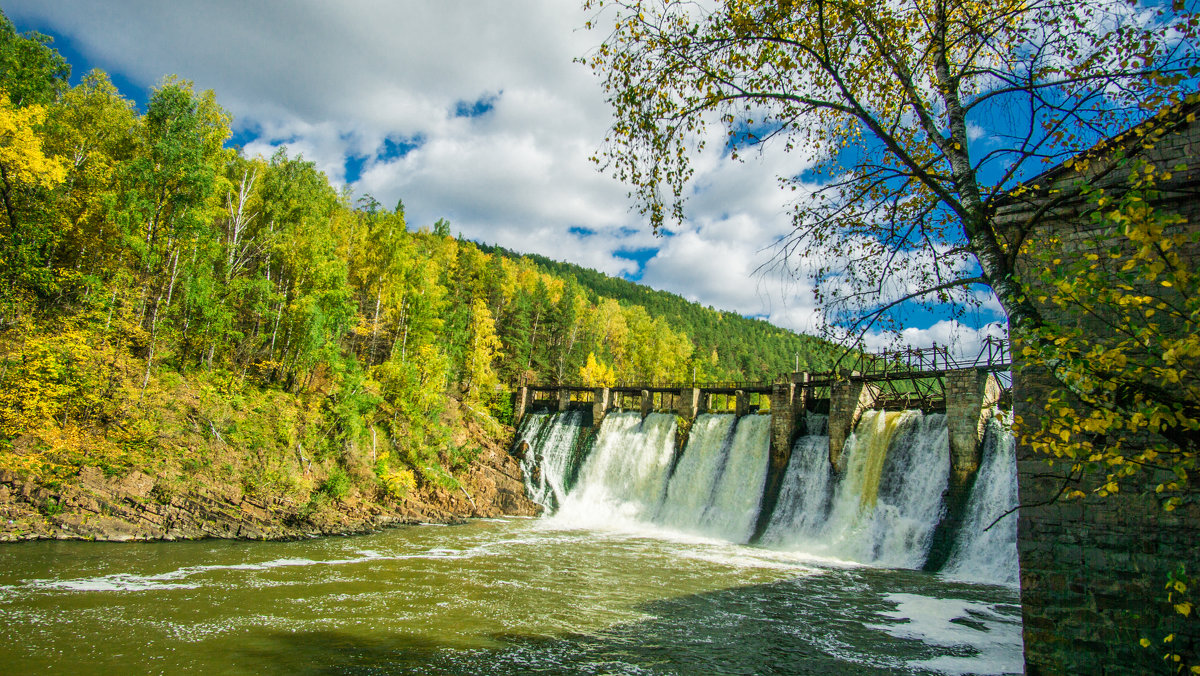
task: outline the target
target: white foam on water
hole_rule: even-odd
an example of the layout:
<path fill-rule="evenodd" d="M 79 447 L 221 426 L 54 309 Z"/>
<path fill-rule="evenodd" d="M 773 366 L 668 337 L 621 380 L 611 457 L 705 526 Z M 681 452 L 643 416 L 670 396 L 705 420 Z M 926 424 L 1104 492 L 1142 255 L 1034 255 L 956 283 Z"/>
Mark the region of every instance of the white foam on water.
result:
<path fill-rule="evenodd" d="M 775 558 L 768 556 L 760 556 L 757 551 L 708 551 L 682 550 L 676 555 L 682 558 L 691 559 L 730 568 L 743 569 L 759 569 L 784 570 L 800 574 L 821 574 L 820 570 L 804 564 L 798 560 Z"/>
<path fill-rule="evenodd" d="M 184 582 L 183 580 L 213 572 L 226 571 L 253 572 L 292 567 L 323 566 L 340 566 L 392 560 L 423 559 L 465 559 L 489 553 L 487 545 L 464 550 L 433 548 L 419 552 L 385 555 L 373 550 L 360 550 L 357 557 L 320 560 L 301 557 L 288 557 L 253 563 L 219 564 L 191 566 L 153 575 L 140 575 L 128 573 L 120 573 L 94 577 L 62 580 L 38 579 L 25 581 L 22 586 L 26 589 L 95 592 L 116 592 L 199 588 L 205 585 L 203 581 Z"/>
<path fill-rule="evenodd" d="M 928 645 L 975 653 L 969 656 L 945 655 L 925 660 L 912 660 L 907 663 L 912 667 L 932 670 L 946 674 L 1021 674 L 1024 668 L 1020 616 L 1001 613 L 994 604 L 957 599 L 936 598 L 906 593 L 889 593 L 883 598 L 898 605 L 896 610 L 878 614 L 896 622 L 864 625 L 902 639 L 918 640 Z"/>

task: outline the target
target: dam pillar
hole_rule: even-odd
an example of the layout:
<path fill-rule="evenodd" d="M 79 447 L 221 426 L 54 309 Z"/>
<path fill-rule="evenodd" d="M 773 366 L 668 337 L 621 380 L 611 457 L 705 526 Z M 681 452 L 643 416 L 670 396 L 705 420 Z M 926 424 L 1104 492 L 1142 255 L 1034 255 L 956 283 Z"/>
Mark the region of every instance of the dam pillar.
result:
<path fill-rule="evenodd" d="M 981 461 L 983 434 L 1003 389 L 994 375 L 983 370 L 965 369 L 947 373 L 943 379 L 946 402 L 946 422 L 949 440 L 950 464 L 950 476 L 944 499 L 945 515 L 934 531 L 925 569 L 931 571 L 939 570 L 949 558 L 955 536 L 960 528 Z"/>
<path fill-rule="evenodd" d="M 794 439 L 796 428 L 796 418 L 793 406 L 795 391 L 795 384 L 788 383 L 773 385 L 770 403 L 771 409 L 771 465 L 773 469 L 777 462 L 776 451 L 781 455 L 782 465 L 786 466 L 790 453 L 791 443 Z"/>
<path fill-rule="evenodd" d="M 739 417 L 746 415 L 749 410 L 749 399 L 745 391 L 739 389 L 735 391 L 735 414 Z"/>
<path fill-rule="evenodd" d="M 811 375 L 807 372 L 793 373 L 792 381 L 793 385 L 792 408 L 796 427 L 793 436 L 808 433 L 808 414 L 809 408 L 812 403 L 812 392 L 810 384 Z"/>
<path fill-rule="evenodd" d="M 952 482 L 962 484 L 978 470 L 981 460 L 981 444 L 985 428 L 999 399 L 1002 389 L 1000 383 L 993 374 L 980 370 L 966 369 L 947 373 L 945 378 L 946 418 L 949 437 Z"/>
<path fill-rule="evenodd" d="M 677 403 L 676 414 L 681 417 L 688 420 L 694 419 L 699 413 L 701 393 L 699 388 L 691 387 L 681 389 Z"/>
<path fill-rule="evenodd" d="M 775 508 L 789 461 L 796 432 L 796 418 L 794 404 L 796 388 L 793 382 L 773 385 L 770 402 L 771 414 L 771 428 L 767 475 L 754 534 L 751 541 L 757 541 L 765 531 Z"/>
<path fill-rule="evenodd" d="M 593 427 L 598 430 L 610 407 L 611 390 L 606 387 L 604 388 L 599 388 L 594 391 L 593 412 Z"/>
<path fill-rule="evenodd" d="M 529 398 L 530 392 L 528 386 L 522 385 L 514 395 L 514 402 L 513 407 L 515 424 L 519 425 L 525 416 L 526 410 L 529 404 Z"/>
<path fill-rule="evenodd" d="M 856 379 L 857 372 L 843 373 L 844 379 L 834 382 L 831 387 L 830 409 L 828 423 L 830 440 L 829 444 L 830 462 L 836 470 L 839 466 L 840 458 L 846 441 L 864 411 L 870 409 L 874 404 L 879 392 L 878 388 Z"/>
<path fill-rule="evenodd" d="M 795 416 L 799 418 L 805 415 L 808 409 L 811 396 L 810 385 L 809 387 L 810 375 L 807 371 L 793 374 L 793 390 L 792 405 Z"/>
<path fill-rule="evenodd" d="M 560 389 L 558 392 L 558 411 L 563 412 L 568 409 L 570 402 L 570 390 L 564 389 Z"/>
<path fill-rule="evenodd" d="M 651 393 L 647 390 L 641 390 L 640 395 L 640 412 L 643 419 L 648 416 L 652 409 L 652 400 Z"/>

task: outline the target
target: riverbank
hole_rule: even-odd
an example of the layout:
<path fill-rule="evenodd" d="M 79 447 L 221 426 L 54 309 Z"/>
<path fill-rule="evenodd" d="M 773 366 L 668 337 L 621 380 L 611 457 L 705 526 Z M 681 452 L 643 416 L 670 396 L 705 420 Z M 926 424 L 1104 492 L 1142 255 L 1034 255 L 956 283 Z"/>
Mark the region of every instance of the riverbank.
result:
<path fill-rule="evenodd" d="M 97 467 L 84 467 L 76 478 L 56 486 L 42 485 L 0 468 L 0 542 L 43 539 L 125 541 L 138 540 L 182 540 L 208 538 L 272 540 L 372 532 L 390 526 L 423 523 L 457 523 L 469 518 L 505 516 L 537 516 L 541 508 L 527 498 L 518 462 L 496 444 L 489 444 L 459 480 L 456 490 L 426 484 L 399 501 L 355 491 L 338 501 L 317 495 L 304 502 L 284 492 L 246 494 L 236 482 L 224 482 L 201 476 L 184 485 L 135 470 L 121 476 L 108 477 Z"/>

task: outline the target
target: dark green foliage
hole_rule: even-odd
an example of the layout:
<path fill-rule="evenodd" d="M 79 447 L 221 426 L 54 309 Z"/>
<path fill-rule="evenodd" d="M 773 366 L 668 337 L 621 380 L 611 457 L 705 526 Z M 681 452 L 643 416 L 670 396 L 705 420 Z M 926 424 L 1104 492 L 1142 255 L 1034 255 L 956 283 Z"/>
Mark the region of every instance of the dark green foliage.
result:
<path fill-rule="evenodd" d="M 479 244 L 482 251 L 514 260 L 527 259 L 547 273 L 575 281 L 592 303 L 602 298 L 612 298 L 626 306 L 642 306 L 651 316 L 667 318 L 672 326 L 682 329 L 694 342 L 697 359 L 707 359 L 715 350 L 718 360 L 715 369 L 709 371 L 711 378 L 757 380 L 793 370 L 799 364 L 799 370 L 821 371 L 830 369 L 841 353 L 840 347 L 817 337 L 793 333 L 762 320 L 713 309 L 684 299 L 676 294 L 651 288 L 573 264 L 556 261 L 534 254 L 519 254 L 498 246 Z"/>
<path fill-rule="evenodd" d="M 0 13 L 0 87 L 6 91 L 13 104 L 20 106 L 35 104 L 45 105 L 55 102 L 66 88 L 71 69 L 65 58 L 50 46 L 52 38 L 36 32 L 17 34 L 12 22 Z"/>
<path fill-rule="evenodd" d="M 340 467 L 335 466 L 321 485 L 320 492 L 334 500 L 341 500 L 348 494 L 351 483 L 349 475 Z"/>

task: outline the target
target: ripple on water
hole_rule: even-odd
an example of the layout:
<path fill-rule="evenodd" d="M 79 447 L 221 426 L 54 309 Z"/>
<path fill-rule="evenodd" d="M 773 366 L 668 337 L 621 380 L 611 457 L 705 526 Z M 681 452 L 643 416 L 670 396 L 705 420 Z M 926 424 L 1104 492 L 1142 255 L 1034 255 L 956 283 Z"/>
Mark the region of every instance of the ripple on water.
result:
<path fill-rule="evenodd" d="M 367 672 L 490 673 L 692 673 L 745 671 L 755 665 L 781 673 L 996 673 L 1020 657 L 1019 617 L 1003 603 L 1012 601 L 1011 590 L 959 585 L 914 571 L 890 571 L 823 563 L 805 555 L 693 538 L 546 528 L 541 522 L 515 521 L 504 523 L 475 523 L 453 529 L 398 529 L 375 535 L 291 543 L 207 543 L 84 549 L 87 543 L 71 544 L 42 558 L 10 556 L 5 564 L 21 583 L 0 588 L 0 661 L 19 672 L 72 670 L 79 674 L 132 669 L 290 673 L 302 669 Z M 60 566 L 79 547 L 74 566 Z M 116 553 L 108 563 L 96 551 Z"/>

